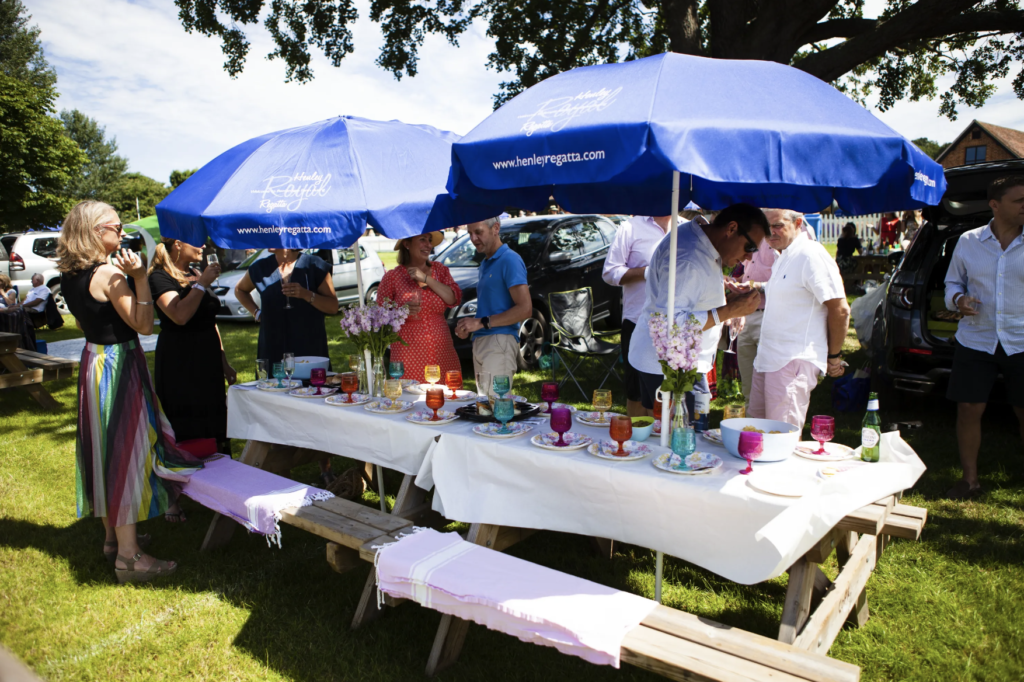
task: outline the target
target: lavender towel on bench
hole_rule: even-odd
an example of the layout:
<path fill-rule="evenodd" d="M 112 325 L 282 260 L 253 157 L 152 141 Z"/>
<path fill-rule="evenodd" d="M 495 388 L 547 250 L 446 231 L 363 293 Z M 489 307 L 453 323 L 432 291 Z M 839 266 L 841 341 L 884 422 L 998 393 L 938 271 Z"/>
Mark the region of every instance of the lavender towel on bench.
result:
<path fill-rule="evenodd" d="M 578 656 L 592 663 L 619 667 L 621 642 L 656 606 L 655 602 L 544 567 L 464 541 L 458 534 L 422 529 L 380 549 L 375 560 L 378 589 L 392 596 L 411 599 L 429 608 L 483 625 L 531 643 L 555 647 L 563 653 Z"/>
<path fill-rule="evenodd" d="M 279 524 L 282 510 L 291 507 L 309 506 L 313 501 L 333 498 L 333 493 L 288 479 L 236 461 L 225 455 L 215 455 L 204 460 L 204 468 L 192 475 L 184 486 L 182 492 L 198 503 L 233 519 L 251 531 L 267 536 L 268 546 L 272 541 L 280 547 L 281 535 Z"/>

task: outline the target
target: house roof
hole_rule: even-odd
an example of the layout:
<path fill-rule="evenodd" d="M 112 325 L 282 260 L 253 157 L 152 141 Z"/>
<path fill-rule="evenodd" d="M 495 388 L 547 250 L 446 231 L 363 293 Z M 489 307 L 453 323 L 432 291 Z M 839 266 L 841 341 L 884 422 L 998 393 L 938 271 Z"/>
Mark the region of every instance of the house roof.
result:
<path fill-rule="evenodd" d="M 983 130 L 1006 150 L 1017 158 L 1024 158 L 1024 131 L 1021 131 L 974 120 L 961 132 L 959 136 L 940 153 L 936 160 L 941 163 L 942 159 L 952 150 L 975 125 Z"/>

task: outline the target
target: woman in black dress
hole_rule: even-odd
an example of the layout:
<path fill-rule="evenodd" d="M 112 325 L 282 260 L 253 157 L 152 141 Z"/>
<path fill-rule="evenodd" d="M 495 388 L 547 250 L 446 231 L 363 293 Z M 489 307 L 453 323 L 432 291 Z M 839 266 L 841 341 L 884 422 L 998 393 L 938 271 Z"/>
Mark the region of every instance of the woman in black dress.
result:
<path fill-rule="evenodd" d="M 203 249 L 175 239 L 163 239 L 157 247 L 149 272 L 149 282 L 161 324 L 155 356 L 155 383 L 157 393 L 174 430 L 178 442 L 204 438 L 216 438 L 220 452 L 230 452 L 226 434 L 226 413 L 225 378 L 229 385 L 236 381 L 236 373 L 227 360 L 216 323 L 219 301 L 208 289 L 219 274 L 219 265 L 209 265 L 201 275 L 190 270 L 189 264 L 201 260 Z"/>
<path fill-rule="evenodd" d="M 841 272 L 845 274 L 851 273 L 856 269 L 856 265 L 853 259 L 854 253 L 863 251 L 863 247 L 860 239 L 856 234 L 856 225 L 852 222 L 848 222 L 842 230 L 840 238 L 837 240 L 836 255 L 837 264 Z"/>
<path fill-rule="evenodd" d="M 317 256 L 294 249 L 268 249 L 273 255 L 254 261 L 236 286 L 235 295 L 240 304 L 248 310 L 260 325 L 257 358 L 269 360 L 270 365 L 280 362 L 284 353 L 290 352 L 297 356 L 329 357 L 324 316 L 338 314 L 338 303 L 331 273 L 331 266 Z M 326 486 L 332 483 L 336 477 L 331 473 L 329 457 L 320 461 L 321 476 Z M 254 290 L 259 290 L 261 306 L 257 306 L 252 296 Z M 284 307 L 289 300 L 292 308 Z"/>

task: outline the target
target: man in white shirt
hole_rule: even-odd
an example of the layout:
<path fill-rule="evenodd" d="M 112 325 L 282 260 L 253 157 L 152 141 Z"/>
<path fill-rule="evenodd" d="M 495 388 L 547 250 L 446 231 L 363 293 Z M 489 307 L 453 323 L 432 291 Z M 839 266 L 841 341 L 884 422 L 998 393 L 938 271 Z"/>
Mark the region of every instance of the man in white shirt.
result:
<path fill-rule="evenodd" d="M 978 476 L 977 463 L 981 439 L 981 420 L 997 375 L 1002 372 L 1009 401 L 1016 412 L 1024 440 L 1024 286 L 1024 176 L 998 178 L 989 185 L 987 196 L 994 217 L 986 226 L 965 232 L 958 240 L 945 279 L 945 300 L 947 309 L 960 311 L 964 316 L 957 328 L 953 367 L 946 397 L 958 403 L 957 434 L 963 477 L 947 494 L 952 499 L 970 499 L 982 492 Z"/>
<path fill-rule="evenodd" d="M 635 368 L 630 364 L 629 345 L 638 320 L 644 306 L 645 296 L 646 270 L 655 249 L 669 229 L 670 216 L 651 217 L 636 216 L 618 229 L 606 257 L 602 276 L 605 282 L 612 286 L 621 286 L 623 299 L 621 329 L 621 350 L 625 366 L 624 379 L 627 401 L 627 414 L 631 416 L 646 416 L 649 412 L 642 406 L 639 376 Z"/>
<path fill-rule="evenodd" d="M 51 293 L 49 289 L 43 285 L 43 278 L 41 274 L 37 273 L 32 276 L 31 281 L 33 288 L 29 291 L 23 304 L 24 308 L 29 312 L 34 313 L 44 313 L 46 301 Z"/>
<path fill-rule="evenodd" d="M 748 416 L 783 421 L 803 429 L 811 393 L 821 373 L 836 377 L 843 375 L 841 351 L 849 324 L 850 313 L 840 272 L 834 260 L 821 244 L 810 239 L 802 226 L 802 215 L 795 211 L 770 209 L 765 211 L 771 230 L 769 245 L 781 254 L 772 267 L 771 276 L 765 287 L 766 299 L 757 353 L 755 360 Z"/>
<path fill-rule="evenodd" d="M 696 370 L 705 375 L 713 366 L 723 322 L 749 313 L 756 309 L 761 295 L 751 290 L 738 291 L 727 299 L 722 274 L 723 265 L 731 267 L 752 257 L 767 234 L 769 224 L 761 210 L 748 204 L 739 203 L 726 208 L 709 224 L 701 217 L 678 226 L 674 313 L 676 323 L 684 322 L 692 313 L 704 328 L 701 351 Z M 667 313 L 670 239 L 663 239 L 656 248 L 647 271 L 644 307 L 631 340 L 629 351 L 632 365 L 640 374 L 642 405 L 649 410 L 653 409 L 655 396 L 663 378 L 661 366 L 648 331 L 648 316 L 654 312 Z M 695 391 L 708 392 L 705 378 L 701 386 L 695 385 Z"/>

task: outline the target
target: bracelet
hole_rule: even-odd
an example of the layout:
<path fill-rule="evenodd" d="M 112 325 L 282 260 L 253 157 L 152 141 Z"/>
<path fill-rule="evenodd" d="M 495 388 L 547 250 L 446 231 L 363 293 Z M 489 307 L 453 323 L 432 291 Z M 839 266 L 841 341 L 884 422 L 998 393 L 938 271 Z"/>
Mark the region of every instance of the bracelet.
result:
<path fill-rule="evenodd" d="M 147 301 L 145 302 L 141 301 L 137 301 L 137 305 L 149 306 L 153 305 L 153 301 Z"/>
<path fill-rule="evenodd" d="M 259 322 L 261 315 L 261 309 L 257 308 L 253 315 L 255 320 L 255 321 Z"/>
<path fill-rule="evenodd" d="M 192 285 L 192 289 L 200 291 L 205 293 L 207 290 L 205 286 L 198 282 Z"/>
<path fill-rule="evenodd" d="M 959 299 L 964 297 L 966 295 L 962 293 L 956 293 L 952 298 L 952 302 L 955 307 L 958 307 L 958 303 Z"/>
<path fill-rule="evenodd" d="M 711 309 L 710 312 L 713 318 L 716 325 L 720 325 L 722 324 L 718 313 L 717 308 L 715 309 Z"/>
<path fill-rule="evenodd" d="M 311 298 L 309 302 L 311 306 L 312 305 L 313 305 L 315 301 L 316 296 L 315 292 L 311 292 Z"/>
<path fill-rule="evenodd" d="M 827 359 L 831 360 L 832 359 L 841 359 L 842 357 L 842 353 L 837 353 L 835 354 L 829 354 L 827 355 Z"/>

